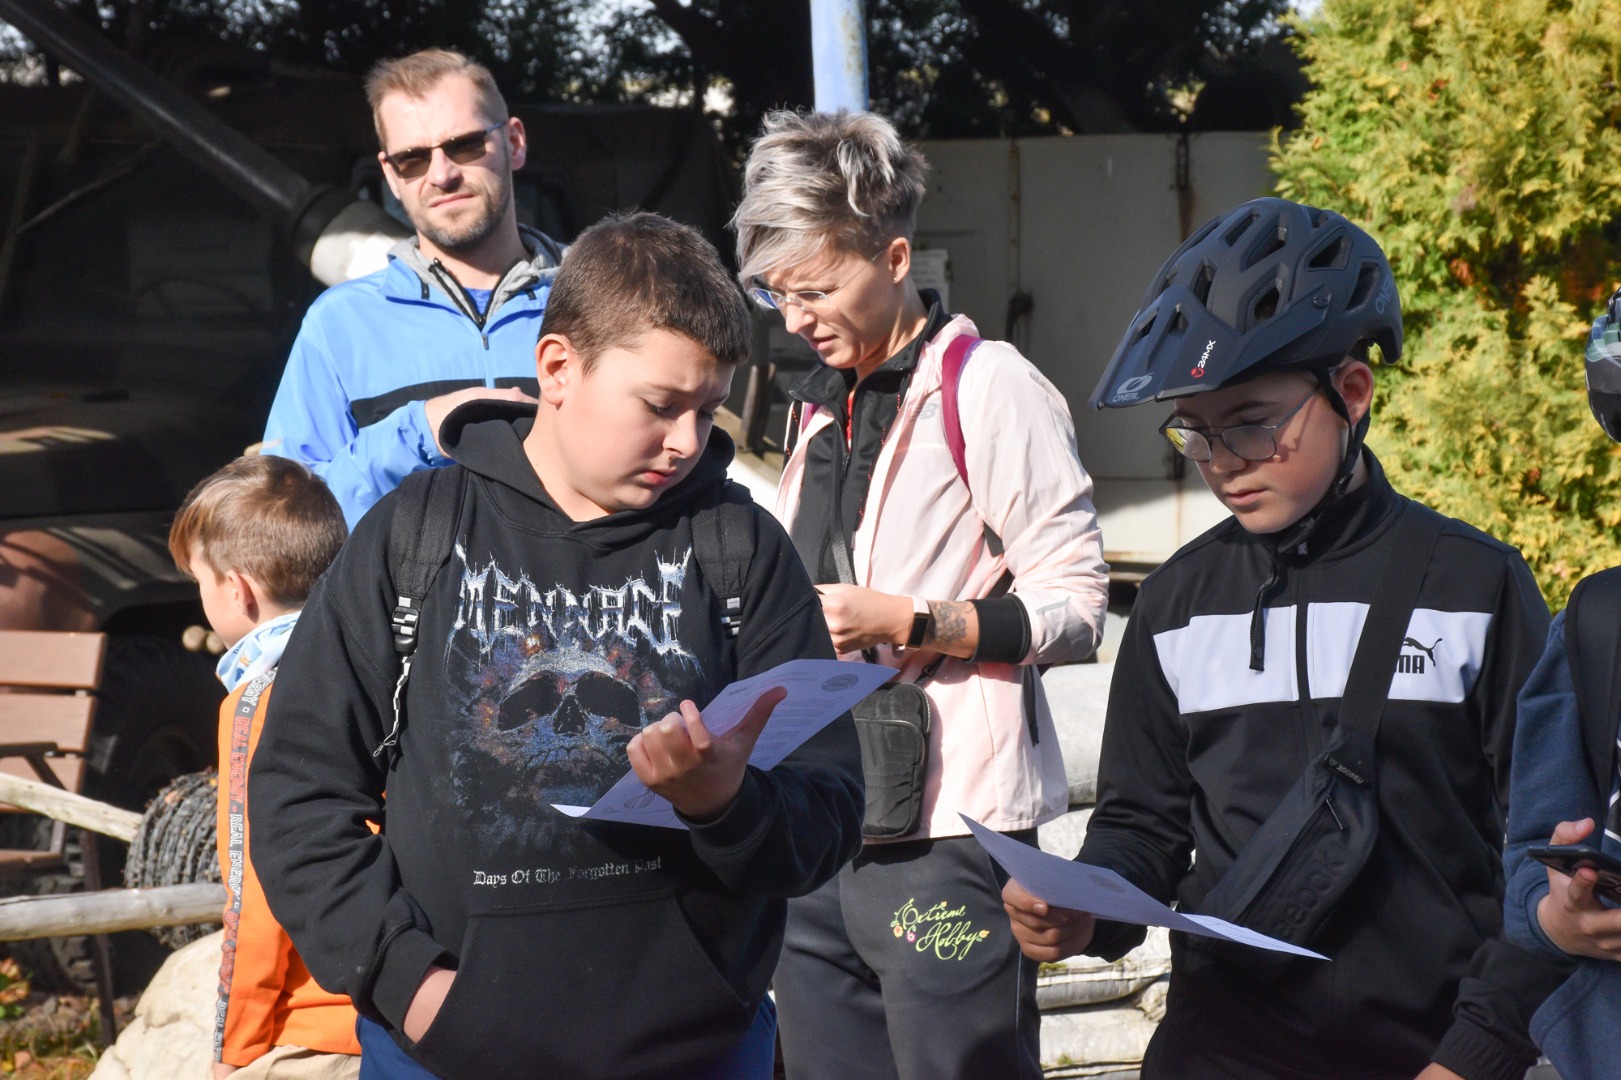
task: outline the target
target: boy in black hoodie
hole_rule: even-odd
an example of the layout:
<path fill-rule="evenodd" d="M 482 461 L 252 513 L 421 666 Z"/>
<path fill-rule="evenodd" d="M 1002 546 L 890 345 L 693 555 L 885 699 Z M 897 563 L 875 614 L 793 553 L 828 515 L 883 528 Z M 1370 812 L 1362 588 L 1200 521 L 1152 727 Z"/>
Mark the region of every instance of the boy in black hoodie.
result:
<path fill-rule="evenodd" d="M 781 944 L 785 900 L 826 883 L 859 847 L 863 801 L 854 725 L 841 717 L 768 772 L 745 764 L 778 694 L 765 694 L 740 726 L 714 738 L 693 703 L 788 659 L 834 657 L 815 593 L 780 526 L 751 506 L 754 539 L 734 642 L 694 551 L 694 517 L 747 498 L 724 479 L 733 446 L 712 422 L 748 345 L 747 307 L 710 245 L 691 229 L 647 213 L 601 221 L 577 238 L 556 279 L 536 350 L 541 404 L 471 402 L 447 418 L 441 441 L 467 474 L 451 556 L 424 601 L 396 751 L 377 755 L 393 724 L 400 667 L 389 619 L 397 596 L 387 546 L 400 495 L 390 495 L 366 516 L 310 600 L 288 651 L 250 785 L 255 862 L 272 906 L 322 985 L 349 994 L 360 1012 L 363 1055 L 379 1076 L 752 1078 L 770 1076 L 774 1015 L 764 993 Z M 687 831 L 571 819 L 552 804 L 590 804 L 630 768 L 680 813 Z"/>

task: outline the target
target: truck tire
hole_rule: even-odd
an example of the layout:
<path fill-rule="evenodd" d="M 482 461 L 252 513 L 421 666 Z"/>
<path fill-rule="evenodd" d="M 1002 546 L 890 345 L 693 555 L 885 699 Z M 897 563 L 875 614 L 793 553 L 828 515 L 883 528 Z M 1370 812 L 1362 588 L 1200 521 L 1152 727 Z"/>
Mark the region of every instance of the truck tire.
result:
<path fill-rule="evenodd" d="M 110 640 L 97 709 L 85 789 L 86 795 L 138 812 L 176 776 L 214 766 L 217 756 L 216 730 L 222 689 L 214 675 L 212 656 L 186 652 L 177 642 L 147 635 L 124 635 Z M 77 936 L 7 943 L 5 948 L 29 973 L 36 989 L 65 993 L 94 992 L 90 939 Z M 115 993 L 137 993 L 150 979 L 170 950 L 151 935 L 138 929 L 109 936 Z M 72 893 L 84 888 L 84 867 L 76 833 L 68 831 L 66 870 L 5 884 L 3 892 L 8 895 Z M 0 846 L 47 846 L 50 820 L 33 815 L 0 815 Z M 102 887 L 122 887 L 127 847 L 115 839 L 105 837 L 99 845 Z"/>
<path fill-rule="evenodd" d="M 186 652 L 177 641 L 146 635 L 115 636 L 110 642 L 100 693 L 86 794 L 136 812 L 177 776 L 216 766 L 218 710 L 224 692 L 214 673 L 214 659 L 207 654 Z M 110 885 L 121 879 L 106 879 Z"/>

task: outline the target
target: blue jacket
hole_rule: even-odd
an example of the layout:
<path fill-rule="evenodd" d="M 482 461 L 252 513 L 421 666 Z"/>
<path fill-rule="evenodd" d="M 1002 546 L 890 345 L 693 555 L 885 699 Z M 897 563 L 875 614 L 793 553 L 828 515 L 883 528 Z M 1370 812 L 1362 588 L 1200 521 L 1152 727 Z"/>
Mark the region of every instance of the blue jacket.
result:
<path fill-rule="evenodd" d="M 1563 612 L 1551 626 L 1545 651 L 1520 693 L 1511 778 L 1511 792 L 1504 859 L 1506 875 L 1505 934 L 1518 946 L 1551 959 L 1570 959 L 1544 934 L 1537 917 L 1537 905 L 1548 892 L 1546 867 L 1525 855 L 1528 847 L 1546 844 L 1558 822 L 1593 817 L 1596 836 L 1604 851 L 1621 857 L 1621 844 L 1602 831 L 1610 792 L 1596 790 L 1583 750 L 1583 733 L 1565 647 Z M 1561 1074 L 1570 1080 L 1621 1078 L 1621 1055 L 1617 1054 L 1616 1032 L 1621 1026 L 1621 963 L 1581 959 L 1576 970 L 1542 1005 L 1531 1021 L 1531 1035 Z"/>
<path fill-rule="evenodd" d="M 426 423 L 424 399 L 471 386 L 536 388 L 535 342 L 562 248 L 543 234 L 520 226 L 531 260 L 512 267 L 494 291 L 482 321 L 452 277 L 420 256 L 414 237 L 395 246 L 384 270 L 329 288 L 311 305 L 295 341 L 267 422 L 263 451 L 298 460 L 325 479 L 340 504 L 351 530 L 366 510 L 413 471 L 448 464 Z"/>

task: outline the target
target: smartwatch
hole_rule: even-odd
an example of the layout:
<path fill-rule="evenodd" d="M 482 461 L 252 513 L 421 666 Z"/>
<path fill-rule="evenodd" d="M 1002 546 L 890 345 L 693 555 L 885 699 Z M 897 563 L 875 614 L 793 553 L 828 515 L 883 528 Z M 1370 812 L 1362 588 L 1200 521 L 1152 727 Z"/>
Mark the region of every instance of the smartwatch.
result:
<path fill-rule="evenodd" d="M 934 623 L 933 617 L 926 601 L 913 597 L 914 612 L 908 635 L 904 644 L 904 648 L 913 649 L 922 647 Z"/>

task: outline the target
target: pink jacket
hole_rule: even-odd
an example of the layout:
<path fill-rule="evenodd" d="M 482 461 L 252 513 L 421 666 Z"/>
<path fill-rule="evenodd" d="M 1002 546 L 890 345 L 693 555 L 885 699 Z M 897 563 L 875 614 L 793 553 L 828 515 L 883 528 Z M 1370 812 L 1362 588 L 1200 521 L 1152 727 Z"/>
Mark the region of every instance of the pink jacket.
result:
<path fill-rule="evenodd" d="M 1032 827 L 1064 813 L 1068 786 L 1062 756 L 1039 676 L 1024 665 L 1070 662 L 1089 656 L 1100 640 L 1107 599 L 1107 577 L 1089 477 L 1077 458 L 1073 424 L 1063 395 L 1008 343 L 985 341 L 963 369 L 958 397 L 971 491 L 964 485 L 950 456 L 941 415 L 942 360 L 946 344 L 960 333 L 978 334 L 971 321 L 959 314 L 926 344 L 895 422 L 876 461 L 864 513 L 852 544 L 856 582 L 882 591 L 937 600 L 985 599 L 1007 568 L 1030 619 L 1033 645 L 1020 666 L 947 659 L 925 689 L 935 709 L 921 830 L 907 839 L 966 835 L 959 812 L 1001 832 Z M 812 410 L 779 483 L 776 512 L 788 527 L 798 508 L 806 448 L 813 434 L 834 421 L 826 410 Z M 879 662 L 901 668 L 901 677 L 914 679 L 931 656 L 879 647 Z M 1032 745 L 1024 709 L 1024 676 L 1033 679 L 1039 740 Z M 991 555 L 980 523 L 985 522 L 1003 539 L 1004 555 Z"/>

